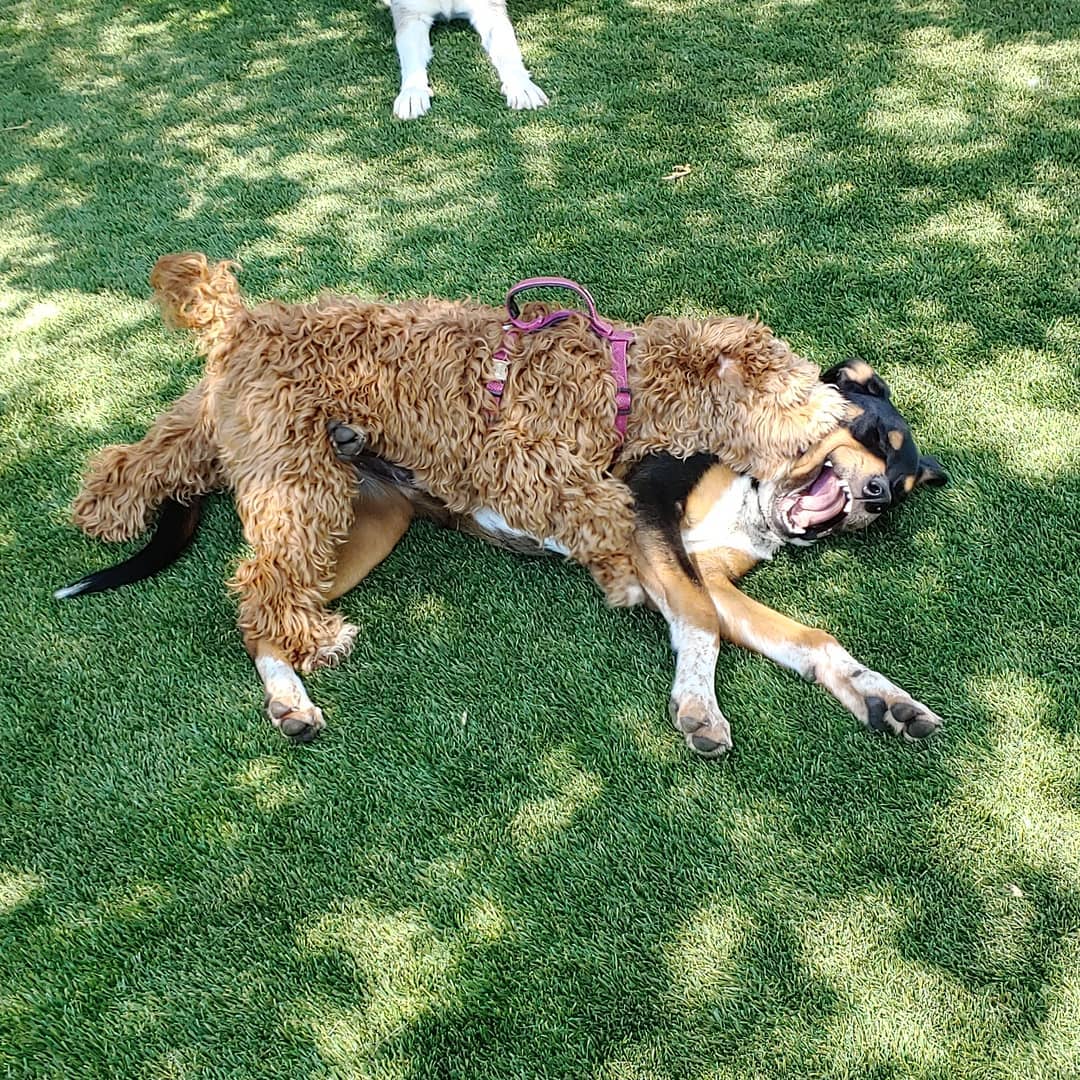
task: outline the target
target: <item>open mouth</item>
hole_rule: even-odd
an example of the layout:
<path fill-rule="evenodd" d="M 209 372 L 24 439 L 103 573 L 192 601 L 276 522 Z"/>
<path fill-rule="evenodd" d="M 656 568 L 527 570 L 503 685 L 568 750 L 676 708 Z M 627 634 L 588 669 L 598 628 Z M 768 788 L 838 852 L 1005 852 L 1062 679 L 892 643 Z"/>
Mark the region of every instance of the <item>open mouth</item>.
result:
<path fill-rule="evenodd" d="M 836 473 L 831 461 L 827 459 L 815 479 L 803 487 L 782 497 L 778 505 L 779 514 L 785 527 L 794 535 L 820 532 L 843 521 L 852 506 L 852 495 L 847 482 Z"/>

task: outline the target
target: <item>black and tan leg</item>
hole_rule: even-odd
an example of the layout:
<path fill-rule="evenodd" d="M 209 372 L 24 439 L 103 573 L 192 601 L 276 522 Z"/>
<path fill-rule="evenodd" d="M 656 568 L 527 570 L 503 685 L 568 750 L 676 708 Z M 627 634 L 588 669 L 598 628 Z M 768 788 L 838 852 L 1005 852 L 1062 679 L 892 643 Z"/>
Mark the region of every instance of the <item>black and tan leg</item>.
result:
<path fill-rule="evenodd" d="M 338 549 L 333 583 L 325 598 L 329 602 L 349 591 L 389 555 L 408 529 L 413 516 L 412 506 L 406 498 L 396 492 L 381 489 L 376 495 L 363 495 L 355 501 L 356 517 L 347 538 Z M 271 723 L 281 734 L 299 743 L 310 742 L 326 724 L 322 712 L 311 700 L 298 673 L 283 652 L 268 641 L 260 640 L 248 647 L 264 687 L 266 710 Z"/>
<path fill-rule="evenodd" d="M 707 759 L 721 757 L 732 749 L 731 727 L 720 709 L 715 692 L 715 672 L 721 639 L 719 619 L 707 591 L 687 573 L 670 544 L 661 532 L 640 527 L 636 536 L 634 561 L 639 580 L 647 595 L 668 622 L 676 667 L 669 703 L 669 717 L 691 750 Z"/>
<path fill-rule="evenodd" d="M 803 625 L 742 594 L 729 578 L 730 552 L 719 551 L 695 554 L 695 564 L 718 614 L 724 639 L 761 654 L 826 689 L 869 729 L 901 736 L 910 742 L 925 739 L 943 725 L 940 717 L 881 674 L 862 665 L 829 633 Z"/>

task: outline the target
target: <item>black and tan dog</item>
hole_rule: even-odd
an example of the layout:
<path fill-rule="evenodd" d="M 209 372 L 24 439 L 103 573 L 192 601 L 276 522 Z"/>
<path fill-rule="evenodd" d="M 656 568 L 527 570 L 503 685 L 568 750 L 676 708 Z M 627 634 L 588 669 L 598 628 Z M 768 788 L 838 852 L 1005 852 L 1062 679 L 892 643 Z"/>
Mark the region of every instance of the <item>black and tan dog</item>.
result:
<path fill-rule="evenodd" d="M 946 477 L 935 459 L 920 454 L 882 379 L 863 361 L 851 361 L 824 374 L 857 407 L 855 416 L 795 462 L 782 480 L 763 482 L 734 472 L 704 454 L 684 460 L 655 454 L 634 465 L 624 477 L 635 497 L 636 530 L 632 557 L 648 599 L 667 619 L 677 663 L 669 715 L 691 749 L 705 757 L 720 757 L 732 747 L 731 731 L 715 697 L 715 668 L 722 639 L 761 653 L 825 688 L 868 727 L 919 741 L 939 729 L 941 718 L 882 675 L 859 663 L 828 633 L 801 625 L 742 594 L 734 584 L 751 568 L 787 544 L 804 545 L 840 532 L 862 529 L 920 485 L 945 483 Z M 515 532 L 493 513 L 455 517 L 413 485 L 410 472 L 365 452 L 363 433 L 341 424 L 331 426 L 331 442 L 339 457 L 354 463 L 359 477 L 354 526 L 339 551 L 330 600 L 347 593 L 392 551 L 416 516 L 427 517 L 519 552 L 561 551 L 555 542 Z M 148 577 L 173 561 L 190 544 L 199 515 L 199 502 L 186 506 L 167 502 L 149 545 L 126 562 L 92 575 L 57 593 L 60 598 L 110 588 Z M 257 642 L 251 652 L 265 689 L 268 716 L 276 729 L 298 742 L 310 741 L 325 724 L 291 663 L 269 643 Z"/>

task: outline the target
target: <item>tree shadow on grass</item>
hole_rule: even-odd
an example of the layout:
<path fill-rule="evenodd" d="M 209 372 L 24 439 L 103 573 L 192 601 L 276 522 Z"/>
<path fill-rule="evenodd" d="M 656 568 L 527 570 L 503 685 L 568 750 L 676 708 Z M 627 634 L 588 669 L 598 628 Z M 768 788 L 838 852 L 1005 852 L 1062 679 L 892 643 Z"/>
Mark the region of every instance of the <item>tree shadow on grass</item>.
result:
<path fill-rule="evenodd" d="M 310 681 L 332 724 L 316 746 L 290 751 L 257 715 L 255 681 L 232 630 L 232 607 L 219 585 L 240 539 L 226 500 L 213 502 L 199 558 L 138 589 L 59 608 L 41 600 L 54 569 L 37 566 L 25 611 L 8 618 L 18 669 L 5 757 L 0 884 L 0 1061 L 27 1061 L 26 1076 L 66 1070 L 76 1052 L 90 1076 L 235 1069 L 285 1075 L 709 1077 L 721 1061 L 735 1075 L 805 1076 L 809 1060 L 820 1075 L 942 1076 L 951 1061 L 1061 1063 L 1065 1045 L 1059 1005 L 1080 913 L 1070 835 L 1080 832 L 1080 814 L 1065 757 L 1076 726 L 1051 688 L 1069 673 L 1022 646 L 1068 615 L 1060 592 L 1034 581 L 1003 636 L 991 582 L 949 599 L 952 546 L 991 544 L 999 525 L 1041 507 L 1054 516 L 1070 498 L 1061 485 L 1026 482 L 998 460 L 966 460 L 953 490 L 921 495 L 877 531 L 779 561 L 750 580 L 751 591 L 802 619 L 816 615 L 864 660 L 895 677 L 943 713 L 950 727 L 931 747 L 916 749 L 861 733 L 840 706 L 755 658 L 724 654 L 719 697 L 735 722 L 736 756 L 716 766 L 689 759 L 663 719 L 671 665 L 658 616 L 602 610 L 585 575 L 554 562 L 520 560 L 423 526 L 343 605 L 365 630 L 351 663 Z M 60 551 L 71 538 L 58 522 L 9 522 Z M 977 499 L 963 476 L 1006 478 L 996 501 Z M 943 610 L 971 628 L 964 644 L 937 623 Z M 21 482 L 39 470 L 23 464 L 8 475 Z"/>
<path fill-rule="evenodd" d="M 40 244 L 39 257 L 9 268 L 11 282 L 36 294 L 58 287 L 121 288 L 143 296 L 146 269 L 165 250 L 201 245 L 215 254 L 248 256 L 248 287 L 294 295 L 326 287 L 499 295 L 513 277 L 558 268 L 596 285 L 611 310 L 633 318 L 679 306 L 762 311 L 787 333 L 811 325 L 822 347 L 862 346 L 910 363 L 941 351 L 940 324 L 954 325 L 964 356 L 1000 337 L 1038 347 L 1045 339 L 1039 313 L 1075 292 L 1075 231 L 1061 226 L 1068 207 L 1055 157 L 1075 104 L 1066 83 L 1037 93 L 1017 83 L 1028 53 L 993 46 L 944 16 L 882 4 L 771 6 L 673 19 L 643 5 L 523 13 L 539 32 L 559 26 L 558 47 L 541 56 L 558 96 L 549 110 L 522 117 L 473 92 L 486 64 L 472 34 L 443 33 L 436 61 L 448 83 L 433 112 L 415 125 L 389 120 L 395 63 L 384 12 L 305 4 L 289 14 L 253 3 L 229 18 L 163 6 L 107 10 L 59 21 L 47 39 L 27 29 L 15 35 L 12 64 L 22 76 L 5 100 L 4 115 L 31 124 L 12 141 L 9 197 Z M 69 58 L 88 40 L 103 43 L 89 70 Z M 680 159 L 692 164 L 691 176 L 675 185 L 661 180 Z M 1075 35 L 1074 21 L 1061 12 L 1054 21 L 1063 40 Z M 1049 53 L 1043 64 L 1057 71 L 1062 57 Z"/>
<path fill-rule="evenodd" d="M 504 1076 L 956 1076 L 956 1066 L 1052 1076 L 1069 1060 L 1067 987 L 1077 925 L 1074 625 L 1062 581 L 1075 568 L 1075 474 L 1036 477 L 981 449 L 978 433 L 915 414 L 916 429 L 954 472 L 954 487 L 912 503 L 879 531 L 778 563 L 748 583 L 757 597 L 820 626 L 944 714 L 950 730 L 923 751 L 870 737 L 823 695 L 753 658 L 724 654 L 719 697 L 735 723 L 736 756 L 717 766 L 689 760 L 662 718 L 671 674 L 663 626 L 654 616 L 602 611 L 584 575 L 553 563 L 525 563 L 421 527 L 345 607 L 365 632 L 349 665 L 311 680 L 332 725 L 318 745 L 293 753 L 263 724 L 222 583 L 240 542 L 227 502 L 215 501 L 194 558 L 142 588 L 58 610 L 44 597 L 99 549 L 59 524 L 83 452 L 135 429 L 197 371 L 181 345 L 164 349 L 149 386 L 137 368 L 92 412 L 78 384 L 18 371 L 8 414 L 25 443 L 6 458 L 5 576 L 8 704 L 0 812 L 0 1063 L 22 1074 Z M 688 3 L 678 19 L 649 4 L 520 8 L 519 29 L 530 65 L 554 104 L 534 117 L 507 114 L 472 34 L 438 35 L 433 114 L 413 126 L 389 121 L 397 70 L 384 11 L 307 3 L 291 8 L 100 7 L 89 13 L 22 8 L 5 44 L 1 123 L 17 126 L 0 152 L 9 222 L 0 269 L 19 317 L 44 296 L 63 296 L 56 334 L 70 334 L 80 380 L 144 340 L 143 323 L 117 326 L 114 295 L 145 297 L 148 266 L 163 250 L 194 247 L 247 258 L 243 282 L 253 296 L 307 297 L 321 288 L 498 296 L 517 275 L 558 270 L 594 286 L 609 313 L 637 319 L 652 311 L 757 310 L 820 362 L 858 350 L 909 390 L 969 374 L 1014 349 L 1065 353 L 1061 313 L 1075 310 L 1077 237 L 1060 143 L 1077 106 L 1059 46 L 1076 38 L 1075 14 L 1056 8 L 1049 41 L 994 5 L 746 5 L 723 13 Z M 41 355 L 53 363 L 61 340 L 46 329 Z M 96 324 L 82 303 L 106 292 Z M 661 180 L 680 162 L 692 165 L 684 181 Z"/>

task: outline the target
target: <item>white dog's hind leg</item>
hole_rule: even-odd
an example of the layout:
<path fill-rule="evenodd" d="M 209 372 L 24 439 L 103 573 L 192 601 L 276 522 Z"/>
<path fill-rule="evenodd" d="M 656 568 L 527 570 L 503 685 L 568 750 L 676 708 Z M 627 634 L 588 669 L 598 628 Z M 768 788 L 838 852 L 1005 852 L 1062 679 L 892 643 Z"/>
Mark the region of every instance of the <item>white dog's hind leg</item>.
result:
<path fill-rule="evenodd" d="M 393 116 L 404 120 L 416 118 L 425 114 L 430 107 L 431 93 L 427 73 L 427 68 L 432 55 L 430 40 L 431 17 L 407 12 L 400 15 L 395 10 L 394 15 L 396 35 L 395 41 L 401 67 L 401 88 L 393 106 Z"/>
<path fill-rule="evenodd" d="M 524 64 L 513 28 L 507 15 L 503 0 L 484 0 L 468 5 L 469 19 L 481 38 L 481 42 L 500 78 L 502 91 L 510 108 L 518 110 L 539 108 L 548 102 L 546 95 L 532 80 Z"/>

